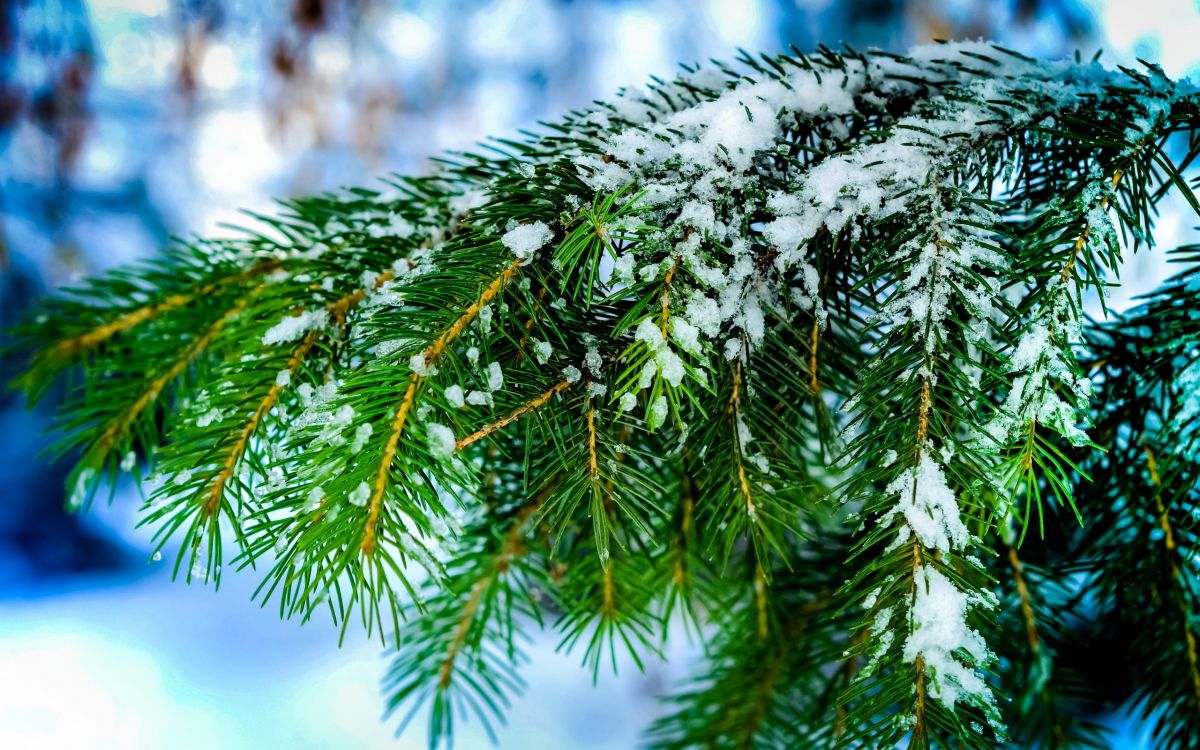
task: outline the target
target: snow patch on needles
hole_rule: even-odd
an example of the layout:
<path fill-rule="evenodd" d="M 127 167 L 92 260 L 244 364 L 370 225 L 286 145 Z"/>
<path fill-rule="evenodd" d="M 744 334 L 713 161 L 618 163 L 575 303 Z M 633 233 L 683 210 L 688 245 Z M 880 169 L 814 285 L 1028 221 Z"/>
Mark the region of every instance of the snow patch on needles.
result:
<path fill-rule="evenodd" d="M 453 432 L 448 426 L 431 422 L 427 427 L 427 433 L 430 450 L 433 455 L 438 458 L 448 458 L 453 455 L 457 447 L 457 442 Z"/>
<path fill-rule="evenodd" d="M 364 481 L 358 484 L 348 497 L 349 504 L 359 507 L 365 507 L 370 496 L 370 486 Z"/>
<path fill-rule="evenodd" d="M 991 606 L 985 598 L 963 590 L 930 563 L 923 563 L 913 573 L 913 601 L 909 614 L 909 626 L 903 654 L 907 662 L 915 664 L 919 658 L 929 681 L 929 694 L 951 711 L 960 700 L 979 706 L 996 723 L 997 711 L 993 694 L 977 668 L 993 659 L 983 637 L 966 623 L 970 608 L 980 605 Z M 948 484 L 942 467 L 927 452 L 922 452 L 916 465 L 902 472 L 884 491 L 898 496 L 896 504 L 880 521 L 884 525 L 901 516 L 904 524 L 897 536 L 901 543 L 915 536 L 914 543 L 950 563 L 949 553 L 965 548 L 970 541 L 970 534 L 961 517 L 956 498 Z"/>
<path fill-rule="evenodd" d="M 355 431 L 353 439 L 350 445 L 350 452 L 357 453 L 363 449 L 373 432 L 373 426 L 369 423 L 362 423 Z"/>
<path fill-rule="evenodd" d="M 898 495 L 898 501 L 892 509 L 879 522 L 884 526 L 898 516 L 902 517 L 924 548 L 944 553 L 963 548 L 968 543 L 970 535 L 962 520 L 956 498 L 946 481 L 942 468 L 927 454 L 923 452 L 915 467 L 906 470 L 888 485 L 885 492 L 890 495 Z"/>
<path fill-rule="evenodd" d="M 488 364 L 487 373 L 487 386 L 489 391 L 494 393 L 502 389 L 504 385 L 504 377 L 502 367 L 499 362 L 492 362 Z"/>
<path fill-rule="evenodd" d="M 976 667 L 991 660 L 992 655 L 981 635 L 967 625 L 966 619 L 973 602 L 967 594 L 957 588 L 951 580 L 931 565 L 921 565 L 914 575 L 914 601 L 911 611 L 911 632 L 904 646 L 904 659 L 912 664 L 919 658 L 923 661 L 925 673 L 929 676 L 929 694 L 951 711 L 961 699 L 974 704 L 993 714 L 996 710 L 994 696 Z"/>
<path fill-rule="evenodd" d="M 540 365 L 545 363 L 549 360 L 553 353 L 553 346 L 548 342 L 540 340 L 533 340 L 532 345 L 535 359 Z"/>
<path fill-rule="evenodd" d="M 511 251 L 518 258 L 524 260 L 531 258 L 535 253 L 549 243 L 552 236 L 552 231 L 544 222 L 536 221 L 532 223 L 519 225 L 506 232 L 501 239 L 503 245 Z"/>
<path fill-rule="evenodd" d="M 430 365 L 424 353 L 417 353 L 410 358 L 409 365 L 411 372 L 419 377 L 427 377 L 436 374 L 436 368 Z"/>
<path fill-rule="evenodd" d="M 323 488 L 318 485 L 314 485 L 309 491 L 306 496 L 306 501 L 303 509 L 307 512 L 311 512 L 317 510 L 325 498 L 325 494 Z"/>
<path fill-rule="evenodd" d="M 265 332 L 262 340 L 264 345 L 271 345 L 294 341 L 310 331 L 322 329 L 328 325 L 330 318 L 327 310 L 322 309 L 311 311 L 306 311 L 299 314 L 285 318 Z"/>
<path fill-rule="evenodd" d="M 879 319 L 889 320 L 898 327 L 912 322 L 927 354 L 933 355 L 948 315 L 955 304 L 960 302 L 976 318 L 985 319 L 990 316 L 993 300 L 998 292 L 992 280 L 977 272 L 978 268 L 1000 269 L 1006 264 L 1003 255 L 988 244 L 989 229 L 999 224 L 998 216 L 972 196 L 960 190 L 941 189 L 930 192 L 928 208 L 929 229 L 916 240 L 906 243 L 902 249 L 909 267 L 900 282 L 901 291 L 878 314 Z"/>
<path fill-rule="evenodd" d="M 679 111 L 665 111 L 650 97 L 631 90 L 607 112 L 595 112 L 586 119 L 611 131 L 598 152 L 581 154 L 575 158 L 583 180 L 596 191 L 614 191 L 631 183 L 639 185 L 645 223 L 659 227 L 681 269 L 673 281 L 672 299 L 686 300 L 688 321 L 715 345 L 741 329 L 752 349 L 764 339 L 764 311 L 791 299 L 826 325 L 819 278 L 807 255 L 813 238 L 824 233 L 858 235 L 874 221 L 922 209 L 938 170 L 951 171 L 976 148 L 980 138 L 1001 138 L 1014 127 L 1036 123 L 1056 113 L 1086 104 L 1115 78 L 1099 66 L 1020 60 L 979 41 L 917 48 L 908 60 L 884 55 L 842 60 L 836 71 L 809 64 L 729 86 L 699 75 L 679 83 L 679 95 L 700 100 Z M 780 169 L 776 152 L 783 132 L 801 123 L 817 127 L 894 97 L 920 93 L 924 88 L 938 92 L 929 102 L 894 122 L 885 137 L 808 164 L 784 166 L 785 187 L 766 187 L 760 171 Z M 929 275 L 989 264 L 997 257 L 965 227 L 985 225 L 964 214 L 985 212 L 980 201 L 962 207 L 958 239 L 913 249 L 924 254 Z M 614 260 L 614 277 L 625 283 L 662 274 L 662 256 L 634 246 Z M 726 199 L 733 190 L 776 190 L 769 198 L 760 241 L 750 241 L 737 229 L 752 220 L 744 205 Z M 934 294 L 905 294 L 910 314 L 943 317 L 950 301 L 935 279 L 909 278 L 910 285 Z M 989 290 L 967 287 L 959 296 L 973 308 L 990 304 Z M 769 247 L 777 276 L 763 275 L 760 262 Z M 778 184 L 780 175 L 772 171 L 770 184 Z"/>
<path fill-rule="evenodd" d="M 1181 373 L 1176 383 L 1182 395 L 1179 408 L 1168 427 L 1169 432 L 1179 438 L 1186 456 L 1191 452 L 1197 439 L 1194 433 L 1194 426 L 1200 417 L 1200 359 L 1189 364 Z"/>
<path fill-rule="evenodd" d="M 445 388 L 443 394 L 447 402 L 452 408 L 459 409 L 465 407 L 465 396 L 463 388 L 456 383 Z"/>
<path fill-rule="evenodd" d="M 1086 445 L 1090 439 L 1079 423 L 1088 417 L 1074 404 L 1087 405 L 1094 391 L 1090 379 L 1076 374 L 1069 336 L 1059 333 L 1057 341 L 1055 331 L 1069 331 L 1078 326 L 1065 295 L 1043 317 L 1036 320 L 1024 331 L 1008 364 L 1007 371 L 1014 376 L 1010 390 L 995 416 L 983 426 L 982 431 L 994 444 L 988 447 L 1003 446 L 1015 437 L 1032 421 L 1047 425 L 1075 445 Z M 1069 401 L 1054 388 L 1051 380 L 1063 385 L 1061 393 L 1069 397 Z"/>
<path fill-rule="evenodd" d="M 216 422 L 220 421 L 222 418 L 222 413 L 219 409 L 214 407 L 197 417 L 196 424 L 199 427 L 207 427 Z"/>
<path fill-rule="evenodd" d="M 672 387 L 678 387 L 682 382 L 685 372 L 684 364 L 680 358 L 671 348 L 667 340 L 651 318 L 644 318 L 636 329 L 635 339 L 644 343 L 652 354 L 652 359 L 648 361 L 639 383 L 640 387 L 648 387 L 655 373 L 660 373 Z"/>

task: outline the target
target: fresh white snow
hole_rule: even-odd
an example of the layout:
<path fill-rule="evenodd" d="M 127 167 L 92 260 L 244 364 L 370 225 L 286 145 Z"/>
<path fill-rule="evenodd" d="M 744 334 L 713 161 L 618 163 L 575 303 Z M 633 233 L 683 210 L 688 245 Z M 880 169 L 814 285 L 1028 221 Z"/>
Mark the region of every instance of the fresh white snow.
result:
<path fill-rule="evenodd" d="M 548 244 L 553 235 L 552 231 L 544 222 L 536 221 L 532 223 L 519 225 L 511 229 L 502 236 L 502 244 L 512 252 L 518 258 L 525 260 L 530 258 L 538 251 Z"/>
<path fill-rule="evenodd" d="M 265 332 L 262 340 L 264 345 L 271 345 L 295 341 L 310 331 L 322 329 L 328 325 L 330 318 L 328 311 L 324 309 L 318 309 L 285 318 Z"/>

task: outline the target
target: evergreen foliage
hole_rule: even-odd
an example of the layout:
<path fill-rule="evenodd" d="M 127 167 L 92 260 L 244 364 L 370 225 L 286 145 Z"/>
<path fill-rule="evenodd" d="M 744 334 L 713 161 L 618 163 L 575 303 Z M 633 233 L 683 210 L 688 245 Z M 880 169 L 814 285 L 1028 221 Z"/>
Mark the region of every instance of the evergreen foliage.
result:
<path fill-rule="evenodd" d="M 355 621 L 395 649 L 384 687 L 389 710 L 404 721 L 428 715 L 432 746 L 447 744 L 464 712 L 494 727 L 521 686 L 529 629 L 552 628 L 591 672 L 658 657 L 669 623 L 681 620 L 706 643 L 705 659 L 646 734 L 650 747 L 1106 747 L 1095 713 L 1123 703 L 1153 723 L 1157 748 L 1200 745 L 1197 579 L 1200 247 L 1176 251 L 1186 270 L 1128 314 L 1097 322 L 1083 316 L 1084 295 L 1102 298 L 1125 252 L 1149 245 L 1157 202 L 1173 189 L 1197 207 L 1186 174 L 1200 150 L 1200 92 L 1154 68 L 1110 71 L 1093 62 L 1041 62 L 980 42 L 885 52 L 743 57 L 739 65 L 692 69 L 545 126 L 543 132 L 442 159 L 435 175 L 286 203 L 242 238 L 178 243 L 161 257 L 70 289 L 18 332 L 32 363 L 17 384 L 35 401 L 62 377 L 69 383 L 58 454 L 74 460 L 70 505 L 84 508 L 125 472 L 150 477 L 143 517 L 163 549 L 177 544 L 176 575 L 216 583 L 228 565 L 260 573 L 259 599 L 302 621 L 324 611 L 345 630 Z"/>

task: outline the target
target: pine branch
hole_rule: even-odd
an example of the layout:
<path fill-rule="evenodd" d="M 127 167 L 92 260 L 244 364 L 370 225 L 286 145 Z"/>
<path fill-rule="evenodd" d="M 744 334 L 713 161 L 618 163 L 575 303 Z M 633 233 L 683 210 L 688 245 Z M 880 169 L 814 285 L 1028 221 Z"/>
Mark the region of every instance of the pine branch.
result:
<path fill-rule="evenodd" d="M 827 669 L 841 657 L 848 618 L 839 612 L 833 595 L 837 583 L 836 561 L 842 552 L 834 544 L 797 559 L 791 568 L 771 572 L 773 594 L 767 615 L 772 638 L 759 637 L 760 613 L 754 601 L 726 602 L 720 610 L 718 634 L 701 672 L 665 700 L 672 710 L 649 729 L 650 747 L 658 749 L 694 747 L 737 748 L 801 746 L 815 748 L 832 747 L 838 738 L 829 718 L 844 681 L 841 674 Z"/>
<path fill-rule="evenodd" d="M 1129 682 L 1115 697 L 1152 724 L 1155 742 L 1163 747 L 1186 748 L 1200 738 L 1200 671 L 1197 667 L 1195 614 L 1197 607 L 1193 550 L 1196 546 L 1194 510 L 1198 476 L 1193 441 L 1195 416 L 1184 354 L 1200 340 L 1200 329 L 1185 311 L 1194 301 L 1195 258 L 1190 247 L 1177 253 L 1191 264 L 1140 307 L 1090 333 L 1090 367 L 1105 387 L 1094 409 L 1098 442 L 1107 453 L 1083 462 L 1095 481 L 1075 486 L 1081 507 L 1090 515 L 1089 525 L 1081 531 L 1075 558 L 1090 577 L 1089 587 L 1098 605 L 1096 632 L 1156 632 L 1155 642 L 1138 641 L 1125 652 L 1119 666 Z"/>
<path fill-rule="evenodd" d="M 1157 202 L 1176 189 L 1200 212 L 1188 185 L 1200 147 L 1200 95 L 1153 69 L 1108 71 L 1096 64 L 1040 62 L 981 42 L 888 53 L 820 50 L 816 55 L 754 56 L 680 74 L 545 125 L 543 132 L 440 158 L 434 175 L 394 180 L 388 187 L 289 201 L 239 238 L 174 247 L 160 259 L 91 282 L 16 332 L 31 369 L 14 384 L 35 399 L 67 380 L 59 456 L 77 458 L 71 503 L 82 506 L 124 471 L 153 480 L 143 517 L 189 579 L 218 582 L 225 557 L 262 577 L 255 596 L 304 621 L 325 608 L 345 636 L 354 621 L 396 648 L 386 692 L 403 725 L 427 707 L 432 747 L 448 744 L 464 711 L 493 731 L 521 687 L 524 629 L 545 624 L 592 671 L 661 654 L 678 618 L 710 648 L 708 664 L 650 733 L 656 747 L 995 747 L 1098 747 L 1108 740 L 1087 715 L 1118 701 L 1152 721 L 1164 747 L 1194 746 L 1200 708 L 1194 560 L 1200 325 L 1192 314 L 1198 273 L 1189 269 L 1135 311 L 1103 326 L 1084 320 L 1082 298 L 1111 284 L 1125 250 L 1150 245 Z M 1106 629 L 1154 634 L 1122 656 L 1131 687 L 1107 689 L 1079 658 L 1081 643 Z"/>

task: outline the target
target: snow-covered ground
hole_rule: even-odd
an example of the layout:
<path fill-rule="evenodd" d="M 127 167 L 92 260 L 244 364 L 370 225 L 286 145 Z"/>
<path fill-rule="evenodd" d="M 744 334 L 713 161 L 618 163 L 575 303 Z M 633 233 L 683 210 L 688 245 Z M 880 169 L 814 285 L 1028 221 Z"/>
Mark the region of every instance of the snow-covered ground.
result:
<path fill-rule="evenodd" d="M 133 574 L 85 577 L 26 588 L 0 600 L 0 745 L 7 750 L 155 750 L 382 748 L 426 748 L 423 713 L 397 741 L 393 736 L 397 721 L 384 722 L 380 680 L 387 662 L 382 645 L 359 634 L 337 648 L 337 631 L 327 621 L 281 622 L 275 611 L 251 603 L 254 575 L 226 575 L 219 590 L 170 582 L 169 557 L 158 563 L 149 559 L 149 535 L 146 529 L 126 535 L 131 553 L 148 561 Z M 533 660 L 522 672 L 531 685 L 509 713 L 509 725 L 499 729 L 506 746 L 530 750 L 569 748 L 623 750 L 635 746 L 640 732 L 658 712 L 653 696 L 686 674 L 686 646 L 676 647 L 671 664 L 650 664 L 644 675 L 628 662 L 621 664 L 619 679 L 603 672 L 595 688 L 576 657 L 556 653 L 553 634 L 544 634 L 528 649 Z M 135 521 L 128 509 L 136 499 L 125 493 L 112 507 L 95 510 L 96 524 L 128 531 Z M 459 723 L 455 747 L 467 749 L 490 746 L 478 720 Z"/>

